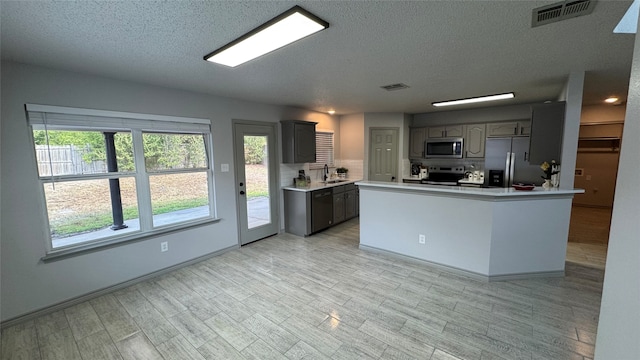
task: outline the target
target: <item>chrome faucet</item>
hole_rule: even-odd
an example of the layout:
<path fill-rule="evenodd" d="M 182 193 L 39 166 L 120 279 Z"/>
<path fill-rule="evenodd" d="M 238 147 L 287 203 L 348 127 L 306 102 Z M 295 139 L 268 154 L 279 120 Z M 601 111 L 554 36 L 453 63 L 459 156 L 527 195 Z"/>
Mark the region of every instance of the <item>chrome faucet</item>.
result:
<path fill-rule="evenodd" d="M 324 165 L 323 176 L 323 180 L 325 183 L 328 179 L 329 169 L 327 164 Z"/>

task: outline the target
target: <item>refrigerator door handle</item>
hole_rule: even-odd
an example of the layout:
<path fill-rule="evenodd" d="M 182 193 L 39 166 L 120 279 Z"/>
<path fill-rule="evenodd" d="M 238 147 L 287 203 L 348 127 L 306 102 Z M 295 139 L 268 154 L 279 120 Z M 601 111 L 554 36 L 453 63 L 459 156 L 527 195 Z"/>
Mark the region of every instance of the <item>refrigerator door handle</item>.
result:
<path fill-rule="evenodd" d="M 510 186 L 511 178 L 510 180 L 511 174 L 510 170 L 511 166 L 511 152 L 507 152 L 506 154 L 506 158 L 505 169 L 503 180 L 504 182 L 503 186 L 505 187 L 509 187 Z"/>
<path fill-rule="evenodd" d="M 511 158 L 509 172 L 510 176 L 509 177 L 510 179 L 509 186 L 511 186 L 513 185 L 515 166 L 516 159 L 516 155 L 515 153 L 511 153 Z"/>

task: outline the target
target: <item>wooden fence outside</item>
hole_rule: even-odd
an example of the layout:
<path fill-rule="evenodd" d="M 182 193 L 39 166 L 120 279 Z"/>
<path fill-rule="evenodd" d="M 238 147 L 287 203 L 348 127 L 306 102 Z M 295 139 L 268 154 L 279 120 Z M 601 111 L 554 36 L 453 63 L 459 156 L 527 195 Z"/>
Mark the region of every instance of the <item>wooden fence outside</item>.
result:
<path fill-rule="evenodd" d="M 107 171 L 106 162 L 100 160 L 87 162 L 83 160 L 83 155 L 88 150 L 71 145 L 58 146 L 36 145 L 36 153 L 39 175 L 42 176 L 51 176 L 53 170 L 53 175 L 69 175 L 88 174 L 103 173 Z"/>

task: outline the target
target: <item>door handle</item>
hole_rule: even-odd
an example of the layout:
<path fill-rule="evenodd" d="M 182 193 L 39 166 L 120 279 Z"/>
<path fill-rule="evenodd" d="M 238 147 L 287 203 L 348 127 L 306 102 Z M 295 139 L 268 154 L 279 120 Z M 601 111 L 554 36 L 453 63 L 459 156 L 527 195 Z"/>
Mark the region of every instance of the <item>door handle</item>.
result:
<path fill-rule="evenodd" d="M 244 184 L 245 183 L 241 182 L 240 181 L 239 186 L 244 186 Z"/>
<path fill-rule="evenodd" d="M 242 191 L 238 192 L 241 194 L 239 195 L 245 195 L 245 191 L 240 190 Z"/>

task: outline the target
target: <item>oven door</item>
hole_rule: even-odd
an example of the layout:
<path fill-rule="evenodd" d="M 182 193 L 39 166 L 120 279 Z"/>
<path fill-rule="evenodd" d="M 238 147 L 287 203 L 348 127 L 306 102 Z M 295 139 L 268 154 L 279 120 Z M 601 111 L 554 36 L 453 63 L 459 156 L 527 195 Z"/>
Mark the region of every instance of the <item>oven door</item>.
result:
<path fill-rule="evenodd" d="M 463 150 L 463 138 L 452 138 L 448 139 L 444 139 L 428 139 L 425 143 L 425 152 L 426 158 L 462 158 Z"/>

